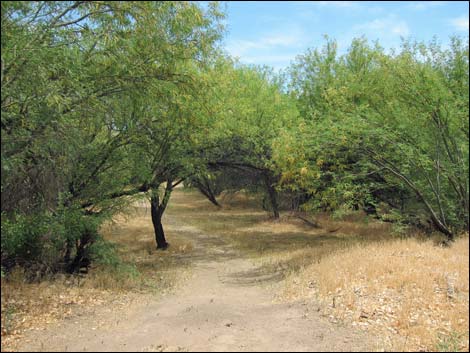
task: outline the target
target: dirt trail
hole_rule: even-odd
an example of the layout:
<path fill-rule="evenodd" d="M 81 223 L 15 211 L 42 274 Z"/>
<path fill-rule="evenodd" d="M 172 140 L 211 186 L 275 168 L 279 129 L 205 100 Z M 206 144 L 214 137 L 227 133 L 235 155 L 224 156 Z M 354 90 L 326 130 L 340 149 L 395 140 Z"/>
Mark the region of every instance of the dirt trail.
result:
<path fill-rule="evenodd" d="M 194 251 L 186 255 L 178 255 L 191 263 L 191 276 L 176 292 L 160 298 L 152 298 L 143 295 L 142 300 L 129 305 L 125 310 L 114 311 L 105 306 L 88 315 L 74 318 L 49 327 L 44 331 L 29 331 L 19 347 L 19 351 L 368 351 L 376 349 L 371 340 L 362 333 L 330 323 L 319 315 L 314 304 L 310 303 L 281 304 L 273 303 L 273 293 L 268 284 L 276 281 L 276 277 L 262 274 L 254 263 L 215 235 L 205 234 L 191 225 L 183 223 L 170 213 L 164 219 L 166 228 L 180 231 L 194 243 Z"/>

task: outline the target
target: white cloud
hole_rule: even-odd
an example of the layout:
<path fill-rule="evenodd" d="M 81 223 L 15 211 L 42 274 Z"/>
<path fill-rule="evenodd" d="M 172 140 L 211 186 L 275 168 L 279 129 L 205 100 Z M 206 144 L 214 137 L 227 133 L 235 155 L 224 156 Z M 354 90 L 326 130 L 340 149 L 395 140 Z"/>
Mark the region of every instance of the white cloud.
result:
<path fill-rule="evenodd" d="M 355 30 L 363 34 L 369 34 L 374 35 L 378 37 L 383 36 L 389 36 L 391 32 L 394 35 L 402 36 L 406 37 L 410 34 L 410 30 L 406 21 L 402 20 L 398 20 L 395 16 L 392 15 L 385 18 L 376 19 L 372 21 L 368 22 L 355 26 Z"/>
<path fill-rule="evenodd" d="M 250 41 L 246 40 L 234 39 L 236 40 L 231 40 L 227 43 L 226 48 L 227 50 L 231 55 L 240 57 L 245 54 L 249 50 L 257 47 L 257 43 Z"/>
<path fill-rule="evenodd" d="M 354 1 L 316 1 L 315 3 L 322 6 L 330 6 L 334 7 L 347 8 L 356 7 L 359 5 L 358 2 Z"/>
<path fill-rule="evenodd" d="M 245 55 L 251 51 L 270 50 L 277 48 L 284 48 L 295 47 L 302 43 L 299 38 L 295 36 L 280 35 L 278 36 L 273 35 L 273 36 L 264 37 L 257 41 L 243 40 L 238 39 L 232 40 L 228 42 L 226 48 L 232 55 L 241 57 Z"/>
<path fill-rule="evenodd" d="M 401 37 L 407 37 L 412 34 L 407 22 L 401 19 L 396 14 L 390 14 L 390 15 L 352 26 L 349 31 L 337 37 L 338 45 L 338 51 L 340 54 L 344 54 L 350 46 L 351 42 L 353 38 L 358 38 L 363 36 L 370 41 L 378 40 L 381 46 L 386 49 L 395 48 L 399 48 L 401 44 Z"/>
<path fill-rule="evenodd" d="M 273 64 L 276 63 L 283 63 L 288 62 L 292 60 L 296 57 L 297 54 L 275 54 L 269 55 L 271 54 L 267 54 L 265 55 L 261 55 L 247 56 L 243 59 L 248 63 L 254 63 L 252 64 L 261 63 Z"/>
<path fill-rule="evenodd" d="M 238 57 L 242 63 L 261 65 L 265 64 L 270 66 L 277 70 L 284 68 L 295 58 L 298 53 L 303 51 L 306 41 L 306 36 L 300 30 L 293 28 L 290 33 L 282 33 L 278 32 L 266 35 L 257 40 L 234 39 L 229 41 L 226 46 L 226 50 L 234 57 Z"/>
<path fill-rule="evenodd" d="M 288 34 L 281 34 L 275 33 L 267 35 L 255 41 L 251 40 L 236 39 L 230 40 L 227 44 L 226 48 L 231 55 L 243 58 L 249 55 L 258 55 L 267 51 L 270 52 L 274 50 L 297 49 L 302 47 L 305 42 L 305 38 L 301 31 L 294 29 Z"/>
<path fill-rule="evenodd" d="M 408 26 L 407 26 L 406 22 L 402 21 L 402 22 L 395 24 L 391 29 L 392 33 L 405 37 L 409 35 L 410 31 Z"/>
<path fill-rule="evenodd" d="M 462 17 L 455 18 L 450 21 L 451 24 L 456 30 L 461 31 L 468 31 L 469 29 L 469 17 L 467 16 L 460 16 Z"/>
<path fill-rule="evenodd" d="M 272 67 L 276 71 L 284 69 L 289 66 L 289 65 L 296 57 L 299 53 L 285 54 L 277 54 L 274 52 L 271 54 L 268 53 L 264 55 L 255 55 L 251 56 L 249 55 L 240 60 L 248 64 L 263 65 L 268 65 Z"/>
<path fill-rule="evenodd" d="M 295 45 L 300 43 L 300 38 L 296 35 L 272 35 L 274 36 L 265 37 L 265 38 L 261 40 L 268 46 L 290 46 Z"/>
<path fill-rule="evenodd" d="M 442 1 L 410 1 L 407 5 L 408 8 L 414 10 L 425 10 L 443 5 L 446 2 Z"/>

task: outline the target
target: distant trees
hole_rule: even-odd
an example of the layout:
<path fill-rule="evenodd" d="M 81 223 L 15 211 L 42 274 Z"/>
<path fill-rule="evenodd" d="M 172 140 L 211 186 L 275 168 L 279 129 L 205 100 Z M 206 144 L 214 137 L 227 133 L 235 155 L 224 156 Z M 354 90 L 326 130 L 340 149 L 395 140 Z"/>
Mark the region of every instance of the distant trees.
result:
<path fill-rule="evenodd" d="M 197 186 L 207 197 L 212 198 L 208 189 L 210 178 L 213 186 L 220 190 L 237 188 L 236 178 L 239 182 L 238 188 L 247 188 L 242 180 L 250 179 L 251 189 L 257 188 L 265 192 L 274 218 L 279 218 L 278 197 L 276 187 L 279 176 L 274 167 L 272 157 L 273 153 L 272 146 L 274 139 L 283 131 L 297 125 L 298 115 L 294 102 L 283 91 L 283 81 L 268 68 L 244 66 L 226 59 L 221 58 L 208 73 L 208 81 L 211 88 L 206 97 L 209 116 L 213 118 L 212 129 L 206 136 L 206 143 L 202 148 L 201 153 L 206 160 L 206 168 L 193 178 L 193 185 Z M 222 176 L 226 174 L 235 174 L 234 178 Z"/>
<path fill-rule="evenodd" d="M 407 218 L 416 213 L 425 212 L 435 228 L 452 240 L 456 232 L 468 229 L 468 205 L 469 191 L 468 160 L 468 43 L 453 37 L 449 50 L 444 50 L 435 42 L 428 44 L 404 42 L 400 53 L 387 54 L 377 45 L 371 46 L 363 39 L 355 40 L 345 55 L 337 56 L 335 41 L 328 41 L 322 51 L 314 50 L 300 57 L 292 69 L 292 93 L 306 122 L 299 128 L 303 136 L 297 141 L 291 136 L 281 142 L 283 147 L 293 140 L 296 158 L 281 149 L 278 160 L 283 169 L 284 180 L 303 185 L 314 194 L 311 202 L 322 202 L 334 208 L 343 203 L 352 206 L 376 205 L 378 201 L 386 201 Z M 396 199 L 399 194 L 403 197 L 397 204 Z"/>
<path fill-rule="evenodd" d="M 338 56 L 335 41 L 328 40 L 323 50 L 312 50 L 299 57 L 286 76 L 276 75 L 269 68 L 241 65 L 220 52 L 217 44 L 222 35 L 221 14 L 217 3 L 171 2 L 133 2 L 93 1 L 31 2 L 7 1 L 1 3 L 1 156 L 2 267 L 8 268 L 16 264 L 36 264 L 40 271 L 76 271 L 91 260 L 94 244 L 99 241 L 98 225 L 133 200 L 131 196 L 143 193 L 149 198 L 157 248 L 164 249 L 168 246 L 161 221 L 174 187 L 184 181 L 199 188 L 215 205 L 221 191 L 246 188 L 265 192 L 265 205 L 277 219 L 280 214 L 279 192 L 295 197 L 294 205 L 310 210 L 333 210 L 343 207 L 377 212 L 383 202 L 395 211 L 396 219 L 411 223 L 425 217 L 449 239 L 469 227 L 468 42 L 454 37 L 448 50 L 436 44 L 404 42 L 401 52 L 387 54 L 377 45 L 371 45 L 362 39 L 354 40 L 346 55 Z"/>

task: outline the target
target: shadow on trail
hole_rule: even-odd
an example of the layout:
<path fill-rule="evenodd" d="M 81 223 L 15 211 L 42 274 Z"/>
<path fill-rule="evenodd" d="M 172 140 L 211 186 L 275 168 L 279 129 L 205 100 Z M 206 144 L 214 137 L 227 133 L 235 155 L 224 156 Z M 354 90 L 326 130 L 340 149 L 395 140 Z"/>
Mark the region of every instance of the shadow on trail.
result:
<path fill-rule="evenodd" d="M 265 266 L 261 266 L 250 270 L 237 272 L 233 274 L 228 275 L 226 279 L 222 280 L 223 283 L 234 284 L 240 286 L 256 286 L 262 284 L 269 284 L 276 283 L 280 281 L 285 278 L 284 274 L 280 272 L 267 272 Z"/>
<path fill-rule="evenodd" d="M 193 226 L 187 225 L 173 217 L 169 217 L 167 225 L 172 232 L 178 231 L 179 234 L 192 240 L 194 244 L 194 248 L 191 252 L 184 254 L 174 254 L 175 258 L 195 266 L 211 267 L 222 266 L 233 260 L 251 259 L 249 254 L 242 252 L 220 236 L 214 235 L 209 235 Z M 220 279 L 222 283 L 240 286 L 257 286 L 264 283 L 274 283 L 280 281 L 285 277 L 283 273 L 276 271 L 272 271 L 272 268 L 261 265 L 251 269 L 238 271 L 229 274 Z"/>

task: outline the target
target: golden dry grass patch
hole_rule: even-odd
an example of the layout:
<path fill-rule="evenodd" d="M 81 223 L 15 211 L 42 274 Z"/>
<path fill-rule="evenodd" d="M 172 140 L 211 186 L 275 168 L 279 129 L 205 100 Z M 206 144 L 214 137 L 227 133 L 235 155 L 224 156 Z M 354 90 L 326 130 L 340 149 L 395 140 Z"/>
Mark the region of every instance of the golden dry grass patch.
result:
<path fill-rule="evenodd" d="M 389 340 L 391 350 L 429 350 L 444 349 L 446 342 L 454 341 L 452 347 L 468 351 L 469 309 L 469 259 L 468 236 L 458 240 L 451 248 L 440 248 L 430 241 L 424 242 L 413 239 L 401 240 L 385 243 L 361 244 L 332 254 L 302 269 L 299 273 L 291 274 L 285 283 L 283 294 L 284 299 L 289 300 L 311 298 L 319 299 L 324 305 L 326 314 L 334 320 L 345 321 L 357 326 L 379 333 Z"/>
<path fill-rule="evenodd" d="M 113 221 L 103 225 L 100 231 L 104 238 L 116 245 L 119 256 L 123 263 L 134 267 L 139 276 L 134 281 L 127 284 L 126 288 L 131 290 L 140 289 L 153 289 L 158 292 L 171 290 L 178 284 L 179 280 L 186 278 L 188 270 L 188 262 L 181 259 L 180 255 L 190 254 L 193 249 L 193 244 L 176 229 L 165 226 L 165 234 L 171 246 L 166 251 L 156 250 L 154 231 L 147 202 L 141 202 L 133 205 L 126 214 L 120 214 L 114 217 Z M 102 281 L 105 288 L 113 287 L 113 278 L 109 278 L 109 272 L 104 268 L 102 272 L 96 271 L 89 276 L 90 282 L 98 284 Z M 117 285 L 124 284 L 122 278 Z"/>
<path fill-rule="evenodd" d="M 357 243 L 383 241 L 390 239 L 390 224 L 371 219 L 359 212 L 350 215 L 344 220 L 335 220 L 327 214 L 319 214 L 314 217 L 304 214 L 300 215 L 305 218 L 320 225 L 320 228 L 315 228 L 298 218 L 298 214 L 289 212 L 282 212 L 280 219 L 274 220 L 270 213 L 261 209 L 261 201 L 255 197 L 242 192 L 228 194 L 224 197 L 218 198 L 223 208 L 217 208 L 210 203 L 197 190 L 184 190 L 173 195 L 169 211 L 173 212 L 175 216 L 209 234 L 214 234 L 230 243 L 245 256 L 249 256 L 260 263 L 262 272 L 271 273 L 275 272 L 282 276 L 298 270 L 338 250 L 349 247 Z M 198 207 L 187 207 L 189 205 Z"/>
<path fill-rule="evenodd" d="M 27 283 L 23 269 L 15 268 L 7 280 L 2 280 L 1 307 L 2 314 L 1 319 L 2 333 L 2 351 L 10 351 L 14 350 L 17 342 L 22 336 L 25 330 L 32 329 L 40 329 L 64 319 L 72 317 L 78 313 L 83 314 L 99 306 L 112 303 L 124 306 L 132 300 L 131 296 L 122 294 L 117 301 L 114 291 L 85 287 L 80 284 L 81 278 L 63 275 L 49 280 L 45 280 L 39 283 Z"/>
<path fill-rule="evenodd" d="M 261 270 L 267 273 L 276 272 L 288 277 L 282 284 L 281 300 L 311 299 L 323 303 L 324 314 L 337 322 L 348 322 L 353 325 L 365 328 L 384 338 L 384 347 L 390 350 L 468 350 L 468 237 L 459 240 L 450 248 L 440 248 L 426 236 L 415 234 L 413 238 L 400 240 L 393 233 L 392 224 L 371 219 L 358 211 L 340 219 L 334 219 L 328 214 L 319 214 L 309 219 L 319 224 L 320 229 L 307 226 L 293 215 L 284 213 L 279 221 L 272 220 L 268 212 L 263 211 L 241 193 L 231 196 L 232 204 L 228 207 L 222 202 L 222 210 L 209 206 L 202 196 L 193 191 L 186 191 L 184 197 L 198 203 L 198 207 L 185 209 L 185 218 L 199 228 L 222 237 L 233 243 L 244 254 L 250 255 L 261 263 Z"/>
<path fill-rule="evenodd" d="M 169 227 L 167 232 L 171 245 L 167 251 L 156 251 L 152 222 L 145 202 L 137 202 L 124 214 L 115 215 L 114 220 L 103 225 L 100 231 L 104 238 L 116 245 L 117 252 L 122 262 L 118 268 L 94 264 L 86 276 L 57 275 L 44 279 L 39 283 L 28 283 L 24 271 L 18 268 L 8 275 L 7 279 L 2 279 L 1 303 L 2 321 L 2 351 L 15 349 L 16 342 L 21 338 L 24 331 L 32 328 L 39 329 L 79 313 L 85 313 L 99 306 L 116 304 L 116 310 L 124 307 L 137 298 L 141 301 L 143 295 L 156 295 L 170 293 L 189 276 L 188 264 L 178 256 L 190 253 L 193 248 L 192 243 L 181 236 L 177 230 Z"/>
<path fill-rule="evenodd" d="M 342 248 L 344 244 L 362 240 L 370 240 L 375 241 L 390 237 L 390 224 L 385 223 L 370 219 L 361 214 L 352 215 L 354 219 L 346 221 L 338 221 L 325 214 L 317 216 L 313 220 L 321 225 L 319 229 L 308 225 L 294 214 L 289 212 L 282 212 L 280 220 L 274 220 L 269 212 L 262 210 L 259 197 L 240 192 L 229 194 L 219 198 L 222 207 L 218 208 L 209 203 L 200 193 L 194 190 L 186 190 L 174 194 L 174 204 L 170 204 L 170 209 L 185 222 L 192 224 L 208 233 L 222 237 L 233 244 L 245 253 L 257 257 L 275 253 L 282 254 L 292 251 L 333 243 L 332 248 Z"/>

